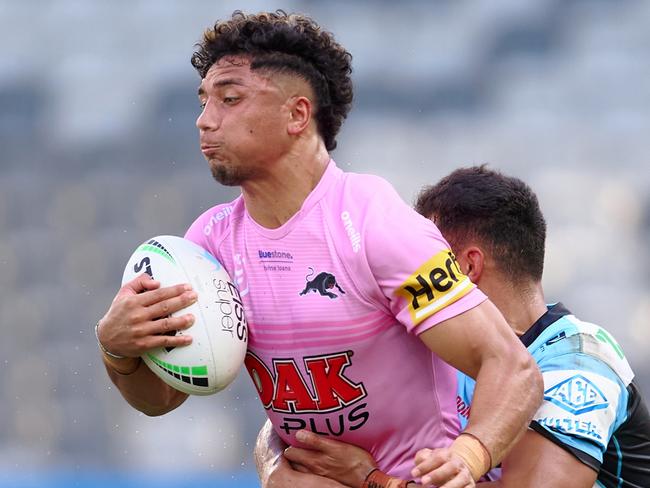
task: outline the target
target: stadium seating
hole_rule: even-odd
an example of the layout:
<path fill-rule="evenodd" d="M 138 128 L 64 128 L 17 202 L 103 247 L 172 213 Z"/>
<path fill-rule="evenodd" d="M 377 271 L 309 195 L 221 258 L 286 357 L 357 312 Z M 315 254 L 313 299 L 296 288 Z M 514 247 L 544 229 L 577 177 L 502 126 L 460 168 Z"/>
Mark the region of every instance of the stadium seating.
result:
<path fill-rule="evenodd" d="M 198 149 L 194 122 L 198 112 L 197 81 L 188 60 L 203 28 L 237 8 L 255 11 L 267 8 L 266 2 L 206 2 L 189 7 L 183 2 L 147 0 L 128 2 L 62 0 L 47 2 L 0 0 L 0 32 L 13 42 L 0 42 L 0 290 L 0 454 L 0 487 L 61 486 L 136 486 L 128 470 L 143 469 L 160 475 L 145 479 L 159 487 L 195 486 L 173 474 L 189 466 L 211 479 L 235 477 L 254 487 L 252 445 L 265 415 L 245 374 L 215 398 L 193 399 L 170 416 L 152 420 L 130 409 L 111 386 L 101 366 L 92 329 L 117 290 L 124 262 L 137 243 L 155 234 L 182 234 L 194 217 L 216 203 L 233 198 L 237 191 L 215 186 Z M 623 344 L 645 390 L 650 392 L 647 322 L 649 309 L 650 174 L 647 153 L 650 98 L 650 3 L 636 0 L 517 0 L 370 2 L 285 1 L 285 9 L 312 14 L 354 54 L 356 101 L 333 157 L 346 169 L 381 174 L 410 202 L 421 185 L 434 181 L 455 167 L 485 162 L 526 179 L 538 193 L 549 222 L 547 298 L 559 298 L 583 318 L 605 324 Z M 180 447 L 172 453 L 145 449 L 176 438 Z"/>

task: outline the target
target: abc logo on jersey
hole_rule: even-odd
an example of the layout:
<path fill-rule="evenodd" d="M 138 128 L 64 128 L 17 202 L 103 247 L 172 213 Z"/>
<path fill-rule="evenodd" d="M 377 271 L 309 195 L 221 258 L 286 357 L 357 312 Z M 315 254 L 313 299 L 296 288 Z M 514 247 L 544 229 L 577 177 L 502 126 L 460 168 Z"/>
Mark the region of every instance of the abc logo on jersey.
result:
<path fill-rule="evenodd" d="M 461 271 L 452 252 L 448 250 L 443 250 L 435 255 L 423 264 L 411 275 L 405 281 L 397 290 L 397 294 L 405 298 L 408 302 L 408 306 L 412 321 L 416 325 L 446 306 L 458 300 L 472 290 L 474 286 L 471 282 Z"/>

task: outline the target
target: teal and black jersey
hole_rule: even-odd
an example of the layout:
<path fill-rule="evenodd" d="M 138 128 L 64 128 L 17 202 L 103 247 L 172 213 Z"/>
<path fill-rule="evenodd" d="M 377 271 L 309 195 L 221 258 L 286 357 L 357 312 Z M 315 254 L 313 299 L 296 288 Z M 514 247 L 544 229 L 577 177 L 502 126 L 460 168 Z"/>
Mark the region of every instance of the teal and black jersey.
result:
<path fill-rule="evenodd" d="M 560 303 L 553 306 L 520 338 L 536 361 L 544 377 L 544 400 L 534 417 L 530 427 L 598 472 L 596 486 L 610 488 L 650 488 L 650 415 L 633 379 L 634 375 L 620 347 L 608 332 L 596 325 L 579 320 Z M 475 381 L 459 372 L 458 413 L 462 428 L 466 426 Z"/>

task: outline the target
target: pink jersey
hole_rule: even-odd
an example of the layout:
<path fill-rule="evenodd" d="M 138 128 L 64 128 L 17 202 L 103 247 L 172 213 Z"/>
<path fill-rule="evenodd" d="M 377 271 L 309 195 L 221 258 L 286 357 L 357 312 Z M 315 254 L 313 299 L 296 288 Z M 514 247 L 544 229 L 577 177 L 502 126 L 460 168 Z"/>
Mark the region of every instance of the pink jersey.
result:
<path fill-rule="evenodd" d="M 364 448 L 371 453 L 383 471 L 408 479 L 415 453 L 421 448 L 447 446 L 459 431 L 456 409 L 456 371 L 431 352 L 416 335 L 481 303 L 486 297 L 460 272 L 445 240 L 434 225 L 405 204 L 389 184 L 377 176 L 343 173 L 331 160 L 321 180 L 304 202 L 299 212 L 277 230 L 260 227 L 248 214 L 241 196 L 229 204 L 218 205 L 198 217 L 185 236 L 205 248 L 219 259 L 239 287 L 245 305 L 249 329 L 249 350 L 245 364 L 276 431 L 287 443 L 297 445 L 294 432 L 303 428 Z"/>

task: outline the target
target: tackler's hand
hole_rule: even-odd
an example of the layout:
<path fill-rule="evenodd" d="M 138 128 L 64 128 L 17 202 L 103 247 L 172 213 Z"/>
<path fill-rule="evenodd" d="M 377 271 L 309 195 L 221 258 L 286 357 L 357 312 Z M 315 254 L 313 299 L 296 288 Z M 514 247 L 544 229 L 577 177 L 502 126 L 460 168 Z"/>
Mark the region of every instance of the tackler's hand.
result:
<path fill-rule="evenodd" d="M 376 463 L 370 454 L 361 448 L 356 446 L 325 438 L 309 431 L 303 430 L 296 433 L 296 438 L 305 448 L 289 447 L 285 450 L 285 457 L 302 470 L 335 480 L 349 487 L 361 487 L 368 474 L 376 467 Z"/>
<path fill-rule="evenodd" d="M 422 449 L 417 452 L 415 459 L 415 467 L 411 473 L 414 478 L 420 478 L 421 485 L 427 487 L 433 486 L 441 488 L 472 488 L 476 486 L 475 482 L 469 469 L 464 460 L 450 448 L 441 448 L 437 449 Z"/>

